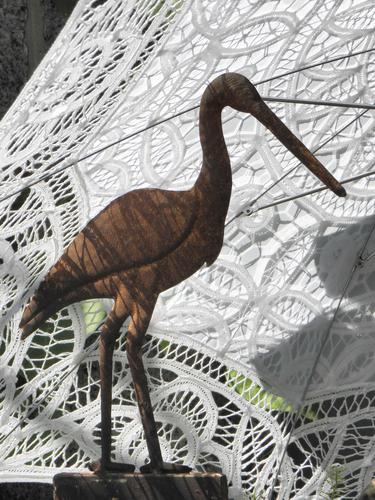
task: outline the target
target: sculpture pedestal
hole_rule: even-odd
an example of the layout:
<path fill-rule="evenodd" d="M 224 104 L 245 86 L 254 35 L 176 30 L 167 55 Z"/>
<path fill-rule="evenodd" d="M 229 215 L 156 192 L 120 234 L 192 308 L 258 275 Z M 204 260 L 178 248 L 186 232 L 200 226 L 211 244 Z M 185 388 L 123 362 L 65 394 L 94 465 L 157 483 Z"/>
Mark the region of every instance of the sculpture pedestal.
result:
<path fill-rule="evenodd" d="M 53 481 L 54 487 L 54 500 L 228 500 L 228 493 L 226 476 L 216 473 L 161 474 L 122 473 L 111 473 L 101 476 L 91 473 L 62 473 L 55 476 Z"/>

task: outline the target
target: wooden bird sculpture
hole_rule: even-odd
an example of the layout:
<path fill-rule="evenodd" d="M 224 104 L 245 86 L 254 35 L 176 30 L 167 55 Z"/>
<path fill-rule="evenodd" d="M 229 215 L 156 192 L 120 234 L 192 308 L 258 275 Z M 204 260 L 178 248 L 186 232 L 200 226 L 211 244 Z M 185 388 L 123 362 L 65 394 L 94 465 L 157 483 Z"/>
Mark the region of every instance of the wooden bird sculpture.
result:
<path fill-rule="evenodd" d="M 104 209 L 74 238 L 58 261 L 53 265 L 24 310 L 20 325 L 23 339 L 32 333 L 53 314 L 65 306 L 83 300 L 97 298 L 113 298 L 113 307 L 101 328 L 99 351 L 101 394 L 101 458 L 92 468 L 97 472 L 134 470 L 133 466 L 111 462 L 112 359 L 115 343 L 125 320 L 130 317 L 126 342 L 127 355 L 150 458 L 147 470 L 157 472 L 185 472 L 189 468 L 163 462 L 142 357 L 141 347 L 159 294 L 185 280 L 205 264 L 210 265 L 216 260 L 223 245 L 224 226 L 231 194 L 232 176 L 230 162 L 222 130 L 221 113 L 225 106 L 253 115 L 277 137 L 297 158 L 339 196 L 345 196 L 345 189 L 274 114 L 262 100 L 255 88 L 243 75 L 227 72 L 209 84 L 202 97 L 200 106 L 199 127 L 203 158 L 202 168 L 193 187 L 185 191 L 171 191 L 160 189 L 136 189 L 114 200 Z"/>

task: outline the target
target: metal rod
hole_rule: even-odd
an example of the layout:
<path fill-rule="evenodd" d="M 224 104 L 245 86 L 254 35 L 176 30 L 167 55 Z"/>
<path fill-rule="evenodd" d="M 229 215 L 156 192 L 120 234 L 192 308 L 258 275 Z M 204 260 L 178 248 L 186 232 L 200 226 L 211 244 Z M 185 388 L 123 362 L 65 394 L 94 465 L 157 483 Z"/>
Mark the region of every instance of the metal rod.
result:
<path fill-rule="evenodd" d="M 248 208 L 252 208 L 258 200 L 270 191 L 274 187 L 300 166 L 300 162 L 294 166 L 285 173 L 264 190 L 238 213 L 238 214 L 231 218 L 226 224 L 226 226 L 233 222 L 237 218 L 242 215 L 250 215 L 243 212 Z M 327 139 L 320 145 L 316 148 L 312 150 L 313 154 L 317 153 L 321 149 L 332 140 L 341 133 L 348 127 L 364 115 L 368 111 L 364 109 L 364 111 L 350 121 L 342 127 L 330 137 Z M 261 208 L 257 210 L 251 209 L 251 214 L 255 213 L 257 211 L 263 209 Z"/>
<path fill-rule="evenodd" d="M 324 191 L 328 189 L 325 185 L 321 187 L 317 188 L 298 194 L 288 197 L 282 199 L 262 206 L 254 209 L 253 213 L 272 207 L 291 201 L 302 198 L 309 195 Z M 340 184 L 345 184 L 359 180 L 370 176 L 375 174 L 375 170 L 371 170 L 373 171 L 363 173 L 353 177 L 342 180 L 340 180 Z"/>
<path fill-rule="evenodd" d="M 331 320 L 324 335 L 308 377 L 304 388 L 301 394 L 300 401 L 292 417 L 292 425 L 286 440 L 285 445 L 281 454 L 276 474 L 274 476 L 273 481 L 268 499 L 271 500 L 275 487 L 278 475 L 279 475 L 281 467 L 283 461 L 294 430 L 306 397 L 307 393 L 320 358 L 324 348 L 327 342 L 340 309 L 343 300 L 349 287 L 355 273 L 355 272 L 359 266 L 360 259 L 362 258 L 371 237 L 375 230 L 375 224 L 373 224 L 365 239 L 360 252 L 353 264 L 350 272 L 345 283 L 336 308 L 335 309 Z"/>
<path fill-rule="evenodd" d="M 0 198 L 0 203 L 9 199 L 14 196 L 20 194 L 23 190 L 31 187 L 38 183 L 48 179 L 54 175 L 72 167 L 79 162 L 83 161 L 105 150 L 131 138 L 152 128 L 168 121 L 191 111 L 198 109 L 200 105 L 196 105 L 161 120 L 153 122 L 145 127 L 123 137 L 97 150 L 82 157 L 75 161 L 73 161 L 54 171 L 44 175 L 13 192 Z M 270 78 L 258 82 L 253 85 L 259 85 L 292 74 L 315 67 L 339 60 L 374 51 L 375 47 L 367 50 L 359 51 L 346 55 L 323 61 L 294 70 L 280 74 Z M 364 107 L 367 109 L 373 109 L 372 105 L 359 105 L 356 107 Z M 49 167 L 50 168 L 65 160 L 60 159 L 56 162 L 52 163 Z M 265 98 L 265 100 L 270 100 L 274 98 Z M 325 105 L 329 105 L 326 102 Z M 341 103 L 340 105 L 346 105 Z"/>
<path fill-rule="evenodd" d="M 308 65 L 280 74 L 276 75 L 276 76 L 265 79 L 256 83 L 255 85 L 258 85 L 272 81 L 283 77 L 309 69 L 323 65 L 352 57 L 366 53 L 373 52 L 375 48 L 370 48 L 372 49 L 367 49 L 351 53 L 344 56 L 340 56 Z"/>
<path fill-rule="evenodd" d="M 200 106 L 195 106 L 180 112 L 172 116 L 150 124 L 144 128 L 121 138 L 78 159 L 73 160 L 70 162 L 51 172 L 42 175 L 37 179 L 18 189 L 11 193 L 0 198 L 0 203 L 7 200 L 12 197 L 18 195 L 26 189 L 31 187 L 54 176 L 55 175 L 64 171 L 80 162 L 85 160 L 102 152 L 107 149 L 116 145 L 141 133 L 146 131 L 171 119 L 198 108 Z M 54 162 L 48 167 L 50 168 L 64 161 L 67 157 Z"/>
<path fill-rule="evenodd" d="M 348 103 L 333 101 L 328 102 L 324 101 L 314 100 L 301 99 L 272 97 L 262 97 L 263 101 L 274 102 L 295 103 L 299 104 L 328 106 L 350 108 L 356 108 L 368 110 L 371 109 L 375 109 L 375 105 L 365 103 L 365 104 Z"/>
<path fill-rule="evenodd" d="M 64 171 L 80 162 L 84 161 L 102 152 L 107 149 L 148 130 L 163 123 L 188 112 L 199 108 L 199 106 L 195 106 L 180 112 L 172 116 L 153 123 L 142 129 L 134 132 L 84 156 L 72 161 L 65 165 L 64 165 L 52 172 L 49 172 L 30 182 L 25 186 L 18 189 L 11 193 L 0 198 L 0 203 L 7 200 L 12 197 L 17 195 L 40 182 L 47 180 L 55 175 Z M 284 98 L 262 97 L 264 101 L 308 104 L 319 105 L 334 106 L 350 108 L 358 108 L 367 110 L 371 109 L 375 109 L 375 105 L 365 104 L 353 104 L 336 102 L 328 103 L 321 101 L 315 101 Z M 49 168 L 53 167 L 62 161 L 64 161 L 64 159 L 51 164 Z"/>

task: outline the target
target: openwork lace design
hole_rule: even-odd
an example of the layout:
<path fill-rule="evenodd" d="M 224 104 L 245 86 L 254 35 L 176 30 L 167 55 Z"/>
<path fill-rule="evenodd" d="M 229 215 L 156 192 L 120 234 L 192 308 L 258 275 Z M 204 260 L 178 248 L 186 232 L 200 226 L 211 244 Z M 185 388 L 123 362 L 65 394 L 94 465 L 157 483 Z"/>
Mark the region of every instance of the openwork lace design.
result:
<path fill-rule="evenodd" d="M 2 335 L 0 339 L 0 480 L 50 481 L 57 471 L 82 469 L 99 454 L 99 412 L 96 334 L 109 304 L 95 300 L 63 310 L 23 344 L 17 327 L 23 306 L 45 273 L 84 224 L 112 199 L 139 186 L 186 189 L 196 180 L 201 161 L 196 108 L 206 83 L 224 71 L 237 71 L 250 78 L 264 97 L 347 102 L 348 107 L 272 102 L 271 107 L 340 180 L 374 170 L 374 111 L 354 108 L 353 104 L 374 103 L 374 2 L 326 0 L 303 1 L 207 0 L 81 0 L 52 48 L 0 125 L 1 179 L 0 294 Z M 343 499 L 356 498 L 375 471 L 375 367 L 374 358 L 375 260 L 374 219 L 375 185 L 371 176 L 346 184 L 348 198 L 340 200 L 326 190 L 282 204 L 280 200 L 318 187 L 318 182 L 253 118 L 226 108 L 222 117 L 233 170 L 233 193 L 228 222 L 295 165 L 295 170 L 253 204 L 252 215 L 238 217 L 226 225 L 225 245 L 217 262 L 161 296 L 154 314 L 144 355 L 165 459 L 182 461 L 201 470 L 222 470 L 229 478 L 231 499 L 277 492 L 278 498 L 323 498 L 332 488 L 332 471 L 336 471 Z M 114 454 L 116 459 L 142 465 L 146 452 L 121 336 L 115 355 L 114 392 Z"/>

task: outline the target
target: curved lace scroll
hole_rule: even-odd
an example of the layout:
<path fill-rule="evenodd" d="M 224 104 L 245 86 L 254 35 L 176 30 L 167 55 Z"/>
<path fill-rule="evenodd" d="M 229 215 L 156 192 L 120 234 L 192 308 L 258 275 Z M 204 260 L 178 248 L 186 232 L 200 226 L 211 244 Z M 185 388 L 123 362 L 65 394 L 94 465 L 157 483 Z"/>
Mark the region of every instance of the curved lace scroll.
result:
<path fill-rule="evenodd" d="M 224 71 L 238 71 L 253 80 L 262 96 L 348 103 L 348 107 L 270 103 L 273 110 L 293 129 L 339 179 L 374 170 L 373 113 L 349 107 L 354 103 L 374 102 L 374 2 L 338 1 L 174 0 L 81 0 L 54 45 L 0 125 L 1 194 L 0 291 L 2 335 L 0 341 L 0 480 L 50 480 L 56 471 L 80 469 L 98 455 L 99 421 L 97 354 L 93 337 L 108 308 L 107 302 L 93 301 L 62 310 L 26 342 L 21 344 L 17 327 L 23 305 L 47 270 L 84 224 L 113 198 L 139 186 L 185 189 L 194 183 L 201 163 L 196 106 L 207 82 Z M 347 185 L 348 198 L 339 200 L 326 191 L 281 204 L 282 198 L 317 187 L 318 183 L 255 119 L 228 108 L 223 112 L 223 126 L 233 169 L 233 191 L 228 222 L 260 194 L 252 215 L 237 218 L 226 226 L 224 247 L 217 261 L 159 298 L 145 351 L 164 458 L 189 463 L 199 469 L 222 469 L 229 477 L 231 499 L 276 491 L 279 498 L 321 498 L 330 492 L 332 471 L 338 471 L 343 498 L 356 498 L 374 472 L 374 363 L 374 278 L 373 237 L 367 244 L 361 265 L 356 269 L 342 302 L 348 279 L 374 223 L 374 180 L 372 175 Z M 140 465 L 147 456 L 123 348 L 119 345 L 115 355 L 114 398 L 114 441 L 116 458 Z M 266 193 L 261 194 L 292 167 L 296 169 Z"/>

